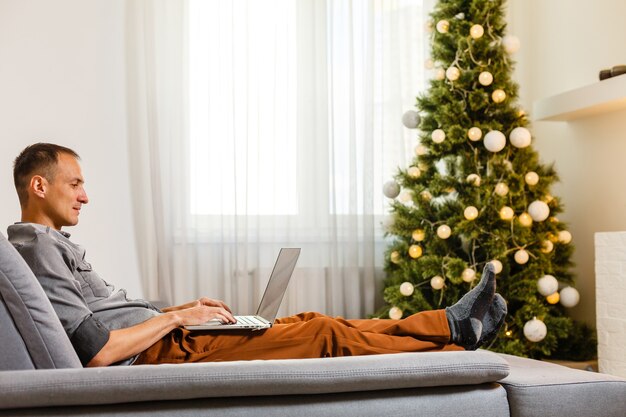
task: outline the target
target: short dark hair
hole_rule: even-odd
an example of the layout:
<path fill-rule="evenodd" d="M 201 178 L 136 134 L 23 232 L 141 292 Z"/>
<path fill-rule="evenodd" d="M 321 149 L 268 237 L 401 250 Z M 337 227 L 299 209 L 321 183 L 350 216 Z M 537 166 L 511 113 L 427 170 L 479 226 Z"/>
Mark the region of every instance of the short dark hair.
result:
<path fill-rule="evenodd" d="M 64 153 L 80 159 L 79 155 L 73 150 L 69 148 L 54 144 L 46 143 L 36 143 L 25 148 L 17 157 L 14 162 L 13 169 L 14 183 L 21 206 L 24 207 L 28 200 L 28 195 L 27 190 L 31 179 L 33 175 L 40 175 L 49 181 L 52 182 L 56 173 L 56 169 L 59 154 Z"/>

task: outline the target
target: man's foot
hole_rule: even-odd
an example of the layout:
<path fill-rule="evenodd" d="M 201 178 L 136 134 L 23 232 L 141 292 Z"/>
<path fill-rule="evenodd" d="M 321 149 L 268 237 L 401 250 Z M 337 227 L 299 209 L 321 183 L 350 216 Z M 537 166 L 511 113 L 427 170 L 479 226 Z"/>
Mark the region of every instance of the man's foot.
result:
<path fill-rule="evenodd" d="M 506 302 L 500 294 L 496 293 L 488 311 L 483 318 L 482 323 L 482 333 L 476 345 L 469 348 L 468 350 L 475 350 L 492 342 L 497 335 L 505 320 L 507 313 L 507 307 Z"/>
<path fill-rule="evenodd" d="M 467 349 L 475 349 L 481 337 L 483 329 L 483 325 L 482 321 L 491 305 L 495 295 L 496 286 L 494 266 L 490 263 L 486 263 L 480 282 L 470 291 L 466 294 L 454 305 L 445 309 L 451 333 L 451 342 Z"/>

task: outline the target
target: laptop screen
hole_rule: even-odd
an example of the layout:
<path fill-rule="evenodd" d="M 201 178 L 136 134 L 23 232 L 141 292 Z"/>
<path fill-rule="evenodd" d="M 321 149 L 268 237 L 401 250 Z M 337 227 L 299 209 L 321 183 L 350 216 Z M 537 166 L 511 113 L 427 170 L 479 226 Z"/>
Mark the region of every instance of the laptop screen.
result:
<path fill-rule="evenodd" d="M 282 248 L 279 254 L 275 264 L 257 312 L 258 315 L 273 323 L 277 314 L 293 271 L 297 262 L 300 252 L 300 248 Z"/>

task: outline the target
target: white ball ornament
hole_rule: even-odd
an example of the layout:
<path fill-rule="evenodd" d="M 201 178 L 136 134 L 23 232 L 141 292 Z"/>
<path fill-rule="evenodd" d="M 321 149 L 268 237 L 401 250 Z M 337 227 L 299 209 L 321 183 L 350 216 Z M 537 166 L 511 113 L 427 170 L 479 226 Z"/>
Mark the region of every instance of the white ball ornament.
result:
<path fill-rule="evenodd" d="M 504 90 L 501 89 L 497 89 L 492 92 L 492 100 L 496 103 L 502 103 L 506 98 L 506 94 Z"/>
<path fill-rule="evenodd" d="M 445 79 L 446 75 L 446 70 L 440 67 L 435 70 L 434 77 L 435 79 L 440 81 Z"/>
<path fill-rule="evenodd" d="M 399 184 L 394 181 L 387 181 L 383 186 L 383 194 L 388 198 L 393 199 L 397 197 L 400 193 L 400 188 Z"/>
<path fill-rule="evenodd" d="M 402 318 L 403 312 L 400 308 L 393 306 L 389 311 L 389 317 L 394 320 L 399 320 Z"/>
<path fill-rule="evenodd" d="M 548 274 L 541 277 L 537 282 L 537 288 L 540 294 L 546 297 L 558 291 L 558 280 L 553 276 Z"/>
<path fill-rule="evenodd" d="M 519 39 L 515 36 L 511 35 L 507 35 L 502 38 L 502 44 L 504 48 L 507 53 L 512 54 L 516 53 L 520 48 L 521 47 L 521 43 Z"/>
<path fill-rule="evenodd" d="M 456 67 L 454 66 L 450 66 L 446 71 L 446 78 L 451 81 L 457 81 L 460 76 L 460 70 Z"/>
<path fill-rule="evenodd" d="M 469 174 L 466 178 L 466 182 L 474 186 L 480 186 L 481 182 L 481 178 L 478 174 L 472 173 L 474 174 Z"/>
<path fill-rule="evenodd" d="M 465 268 L 467 269 L 464 269 L 461 276 L 464 282 L 469 282 L 467 283 L 474 281 L 476 278 L 476 272 L 474 269 L 470 268 Z"/>
<path fill-rule="evenodd" d="M 529 259 L 529 255 L 527 251 L 523 249 L 519 249 L 514 255 L 514 258 L 515 262 L 521 265 L 523 265 L 527 263 Z"/>
<path fill-rule="evenodd" d="M 530 203 L 528 208 L 528 212 L 534 221 L 539 222 L 545 221 L 550 215 L 550 210 L 548 204 L 540 200 L 536 200 Z"/>
<path fill-rule="evenodd" d="M 570 232 L 566 230 L 563 230 L 558 233 L 558 241 L 564 244 L 568 244 L 571 242 L 572 238 L 572 236 Z"/>
<path fill-rule="evenodd" d="M 438 290 L 442 289 L 444 286 L 444 278 L 438 275 L 431 278 L 430 284 L 433 289 Z"/>
<path fill-rule="evenodd" d="M 577 305 L 580 299 L 580 295 L 578 291 L 574 288 L 569 286 L 564 288 L 560 292 L 560 301 L 563 306 L 569 308 L 573 307 Z"/>
<path fill-rule="evenodd" d="M 518 217 L 518 220 L 520 224 L 524 227 L 528 227 L 532 226 L 533 220 L 531 216 L 526 212 L 522 212 Z"/>
<path fill-rule="evenodd" d="M 525 323 L 523 330 L 524 335 L 529 341 L 534 342 L 539 342 L 544 339 L 547 334 L 547 329 L 546 324 L 539 320 L 535 316 L 533 319 Z"/>
<path fill-rule="evenodd" d="M 412 166 L 407 169 L 407 174 L 412 178 L 417 178 L 421 175 L 421 171 L 418 167 Z"/>
<path fill-rule="evenodd" d="M 406 205 L 407 204 L 411 204 L 413 201 L 413 192 L 410 190 L 404 190 L 399 194 L 398 199 L 399 201 Z"/>
<path fill-rule="evenodd" d="M 509 191 L 509 188 L 507 184 L 505 183 L 500 182 L 496 184 L 495 188 L 495 192 L 497 195 L 502 197 L 507 195 Z"/>
<path fill-rule="evenodd" d="M 417 156 L 421 156 L 426 155 L 427 151 L 427 148 L 423 145 L 420 144 L 415 147 L 415 153 Z"/>
<path fill-rule="evenodd" d="M 554 244 L 549 240 L 544 240 L 541 245 L 541 252 L 546 254 L 551 252 L 553 250 Z"/>
<path fill-rule="evenodd" d="M 483 142 L 486 149 L 490 151 L 495 153 L 500 151 L 505 148 L 506 143 L 506 139 L 505 135 L 501 132 L 496 130 L 492 130 L 485 135 Z"/>
<path fill-rule="evenodd" d="M 507 221 L 508 221 L 512 220 L 514 216 L 514 212 L 512 208 L 507 206 L 504 206 L 500 209 L 499 214 L 501 219 Z"/>
<path fill-rule="evenodd" d="M 518 148 L 524 148 L 530 145 L 532 139 L 531 134 L 529 130 L 523 127 L 515 127 L 509 135 L 509 139 L 512 145 Z"/>
<path fill-rule="evenodd" d="M 451 235 L 451 228 L 447 225 L 440 225 L 437 229 L 437 236 L 442 239 L 448 239 Z"/>
<path fill-rule="evenodd" d="M 403 282 L 400 286 L 399 290 L 402 295 L 407 296 L 411 296 L 414 292 L 414 286 L 412 283 L 408 282 Z"/>
<path fill-rule="evenodd" d="M 410 129 L 414 129 L 417 128 L 420 123 L 421 119 L 421 118 L 418 112 L 413 110 L 408 110 L 403 114 L 402 118 L 402 122 L 405 127 Z"/>
<path fill-rule="evenodd" d="M 383 218 L 382 225 L 384 229 L 384 230 L 389 231 L 391 230 L 395 223 L 395 216 L 391 215 L 388 215 Z"/>
<path fill-rule="evenodd" d="M 481 38 L 484 34 L 484 30 L 483 26 L 479 24 L 474 24 L 470 29 L 470 35 L 473 39 L 477 39 Z"/>
<path fill-rule="evenodd" d="M 434 63 L 432 59 L 426 59 L 424 62 L 424 67 L 427 69 L 433 69 L 434 67 Z"/>
<path fill-rule="evenodd" d="M 475 220 L 478 216 L 479 213 L 477 208 L 473 206 L 469 206 L 465 208 L 464 213 L 464 217 L 468 220 Z"/>
<path fill-rule="evenodd" d="M 490 261 L 494 267 L 494 270 L 495 274 L 499 274 L 503 270 L 503 266 L 502 262 L 496 259 Z"/>
<path fill-rule="evenodd" d="M 539 175 L 535 172 L 531 171 L 525 174 L 525 181 L 528 185 L 532 186 L 536 185 L 539 181 Z"/>
<path fill-rule="evenodd" d="M 447 33 L 449 29 L 450 25 L 448 21 L 446 20 L 441 20 L 437 22 L 436 26 L 436 30 L 440 33 Z"/>
<path fill-rule="evenodd" d="M 484 86 L 488 86 L 492 84 L 493 80 L 493 76 L 490 72 L 486 71 L 484 71 L 479 74 L 478 80 L 480 84 Z"/>
<path fill-rule="evenodd" d="M 482 137 L 482 132 L 480 128 L 476 127 L 473 127 L 469 129 L 467 134 L 468 138 L 472 141 L 477 141 L 481 139 Z"/>
<path fill-rule="evenodd" d="M 444 141 L 446 136 L 444 131 L 441 129 L 437 129 L 432 132 L 431 137 L 433 141 L 433 142 L 438 144 L 443 142 Z"/>

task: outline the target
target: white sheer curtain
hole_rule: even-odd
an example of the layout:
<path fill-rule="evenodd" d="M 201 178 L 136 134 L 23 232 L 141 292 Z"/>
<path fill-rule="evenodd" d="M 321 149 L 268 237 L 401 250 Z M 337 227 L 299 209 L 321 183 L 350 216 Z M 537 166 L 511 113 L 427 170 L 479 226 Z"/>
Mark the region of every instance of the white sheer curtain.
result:
<path fill-rule="evenodd" d="M 134 0 L 128 6 L 128 51 L 129 135 L 137 232 L 145 296 L 178 303 L 204 295 L 224 299 L 240 313 L 254 312 L 279 248 L 289 246 L 302 247 L 302 254 L 281 309 L 281 315 L 307 310 L 358 318 L 374 311 L 381 289 L 381 270 L 385 245 L 380 224 L 386 205 L 381 187 L 411 157 L 417 134 L 404 128 L 400 121 L 403 112 L 413 106 L 416 93 L 425 85 L 425 38 L 423 8 L 421 0 L 296 0 L 190 0 L 186 1 Z"/>

